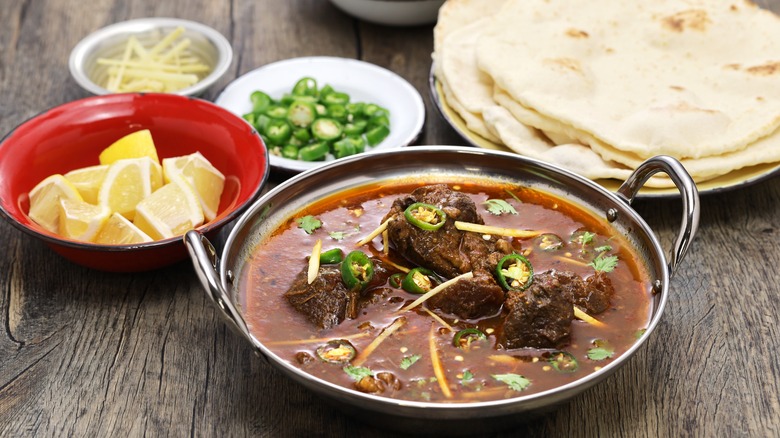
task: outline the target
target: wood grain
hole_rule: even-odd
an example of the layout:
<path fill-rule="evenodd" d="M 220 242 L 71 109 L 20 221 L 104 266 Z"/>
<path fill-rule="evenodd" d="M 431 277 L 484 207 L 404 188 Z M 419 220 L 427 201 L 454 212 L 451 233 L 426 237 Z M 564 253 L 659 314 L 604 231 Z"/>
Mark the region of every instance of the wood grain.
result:
<path fill-rule="evenodd" d="M 339 411 L 270 367 L 224 325 L 198 283 L 188 262 L 142 274 L 109 274 L 79 267 L 61 258 L 39 242 L 3 221 L 0 225 L 0 431 L 0 436 L 395 436 Z M 750 187 L 702 198 L 702 223 L 694 245 L 672 282 L 671 294 L 661 325 L 640 351 L 617 373 L 554 412 L 496 436 L 661 437 L 696 436 L 780 436 L 780 328 L 780 273 L 780 180 L 771 179 Z M 234 77 L 270 62 L 293 57 L 323 55 L 359 58 L 391 69 L 412 83 L 425 98 L 427 118 L 419 144 L 466 144 L 439 115 L 427 93 L 433 26 L 394 28 L 356 21 L 323 0 L 150 1 L 4 0 L 0 9 L 0 132 L 6 134 L 23 121 L 48 108 L 88 95 L 68 76 L 67 61 L 70 50 L 86 34 L 112 22 L 147 16 L 175 16 L 199 21 L 219 29 L 231 42 L 237 54 L 227 75 L 203 97 L 212 100 Z M 677 200 L 639 200 L 634 205 L 669 249 L 680 225 L 681 208 Z M 780 2 L 767 0 L 758 4 L 780 12 Z M 284 179 L 275 175 L 273 185 Z"/>

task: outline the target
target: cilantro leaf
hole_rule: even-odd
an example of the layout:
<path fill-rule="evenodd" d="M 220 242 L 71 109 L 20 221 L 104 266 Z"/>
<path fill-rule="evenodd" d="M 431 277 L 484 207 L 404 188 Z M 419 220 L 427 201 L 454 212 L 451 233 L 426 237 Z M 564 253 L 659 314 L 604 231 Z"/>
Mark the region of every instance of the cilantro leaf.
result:
<path fill-rule="evenodd" d="M 468 370 L 464 370 L 462 379 L 461 380 L 461 384 L 465 385 L 469 381 L 473 380 L 474 376 L 472 372 L 471 371 L 467 369 Z"/>
<path fill-rule="evenodd" d="M 329 232 L 329 236 L 333 239 L 339 241 L 343 240 L 345 237 L 345 233 L 342 231 L 332 231 L 334 232 Z"/>
<path fill-rule="evenodd" d="M 584 231 L 578 238 L 579 243 L 584 246 L 589 244 L 592 242 L 596 235 L 595 233 L 587 232 L 589 231 Z"/>
<path fill-rule="evenodd" d="M 401 369 L 406 370 L 421 358 L 421 355 L 417 354 L 415 354 L 410 356 L 406 356 L 401 360 L 400 367 Z"/>
<path fill-rule="evenodd" d="M 594 248 L 594 251 L 599 252 L 607 252 L 612 250 L 612 247 L 609 245 L 604 245 L 596 248 Z"/>
<path fill-rule="evenodd" d="M 522 391 L 532 384 L 530 380 L 521 375 L 509 373 L 507 374 L 500 374 L 492 375 L 493 378 L 503 383 L 507 384 L 509 388 L 518 391 Z"/>
<path fill-rule="evenodd" d="M 373 374 L 373 371 L 366 367 L 356 367 L 349 365 L 343 368 L 343 371 L 353 379 L 356 381 L 360 381 L 362 378 L 374 375 Z"/>
<path fill-rule="evenodd" d="M 311 215 L 307 215 L 297 219 L 296 220 L 298 227 L 304 230 L 308 234 L 312 234 L 314 231 L 322 226 L 322 222 L 318 219 Z"/>
<path fill-rule="evenodd" d="M 589 359 L 597 361 L 604 360 L 610 358 L 614 355 L 614 348 L 609 345 L 607 341 L 601 339 L 597 339 L 593 341 L 594 347 L 590 348 L 587 353 Z"/>
<path fill-rule="evenodd" d="M 516 215 L 517 211 L 509 203 L 504 200 L 498 199 L 488 199 L 485 203 L 487 210 L 492 214 L 496 215 L 500 215 L 506 213 Z"/>
<path fill-rule="evenodd" d="M 588 264 L 597 271 L 610 272 L 617 266 L 618 261 L 618 257 L 614 255 L 610 256 L 605 256 L 601 255 Z"/>

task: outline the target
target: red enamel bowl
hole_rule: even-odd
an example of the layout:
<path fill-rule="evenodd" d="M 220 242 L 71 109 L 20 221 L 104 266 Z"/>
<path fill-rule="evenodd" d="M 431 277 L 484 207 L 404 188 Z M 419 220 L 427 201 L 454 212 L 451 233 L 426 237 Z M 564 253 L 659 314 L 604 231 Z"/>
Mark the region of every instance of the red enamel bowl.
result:
<path fill-rule="evenodd" d="M 269 174 L 268 151 L 257 132 L 239 117 L 205 100 L 169 94 L 114 94 L 86 98 L 55 107 L 27 121 L 6 135 L 0 144 L 0 215 L 22 231 L 44 242 L 61 255 L 74 262 L 95 269 L 118 272 L 145 271 L 169 265 L 187 257 L 186 248 L 181 237 L 135 245 L 98 245 L 70 240 L 49 232 L 31 221 L 27 214 L 29 207 L 29 191 L 46 176 L 98 164 L 98 154 L 116 140 L 127 134 L 142 129 L 151 130 L 160 159 L 200 152 L 227 177 L 216 218 L 198 228 L 200 232 L 212 235 L 243 212 L 260 194 Z"/>

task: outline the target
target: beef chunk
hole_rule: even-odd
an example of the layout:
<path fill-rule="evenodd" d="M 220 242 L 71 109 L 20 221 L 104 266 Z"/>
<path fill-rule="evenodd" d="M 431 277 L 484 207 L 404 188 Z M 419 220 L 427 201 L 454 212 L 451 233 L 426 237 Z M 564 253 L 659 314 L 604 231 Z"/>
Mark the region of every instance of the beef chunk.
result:
<path fill-rule="evenodd" d="M 380 287 L 385 284 L 391 273 L 384 262 L 376 258 L 371 258 L 374 265 L 374 275 L 371 281 L 364 290 L 348 290 L 343 282 L 339 265 L 321 265 L 317 278 L 312 283 L 308 285 L 308 266 L 297 275 L 290 288 L 285 294 L 288 301 L 295 309 L 306 316 L 309 321 L 323 329 L 330 328 L 340 323 L 347 318 L 352 319 L 358 316 L 359 311 L 374 300 L 375 291 L 387 292 Z"/>
<path fill-rule="evenodd" d="M 499 312 L 504 301 L 505 295 L 503 290 L 487 271 L 474 271 L 474 276 L 469 279 L 462 279 L 427 300 L 428 306 L 456 316 L 461 319 L 473 319 L 495 315 Z"/>
<path fill-rule="evenodd" d="M 596 274 L 590 277 L 586 280 L 582 289 L 575 291 L 574 303 L 583 308 L 590 314 L 598 314 L 609 308 L 611 298 L 614 294 L 614 288 L 609 278 L 605 272 L 597 271 Z"/>
<path fill-rule="evenodd" d="M 290 289 L 284 294 L 288 301 L 295 309 L 306 316 L 309 321 L 323 329 L 331 328 L 345 319 L 351 295 L 343 283 L 340 270 L 338 265 L 326 265 L 320 267 L 319 273 L 312 283 L 308 284 L 307 277 L 308 269 L 304 268 L 296 277 Z"/>
<path fill-rule="evenodd" d="M 573 308 L 574 290 L 584 288 L 584 282 L 580 277 L 573 273 L 565 271 L 550 271 L 535 276 L 532 285 L 526 290 L 522 292 L 510 292 L 505 303 L 508 314 L 504 322 L 500 343 L 506 348 L 555 348 L 567 341 L 570 335 L 571 323 L 574 317 Z"/>
<path fill-rule="evenodd" d="M 478 214 L 476 206 L 468 195 L 452 190 L 445 185 L 440 184 L 421 187 L 413 191 L 410 195 L 395 200 L 390 211 L 383 220 L 393 218 L 388 227 L 389 239 L 397 251 L 414 264 L 428 268 L 449 279 L 478 268 L 489 269 L 486 264 L 497 257 L 489 257 L 491 253 L 496 252 L 496 243 L 499 239 L 493 237 L 487 241 L 477 234 L 460 231 L 454 226 L 454 221 L 462 221 L 480 224 L 484 224 L 482 217 Z M 447 214 L 448 219 L 442 227 L 435 232 L 423 230 L 409 223 L 404 216 L 405 209 L 417 201 L 437 206 Z M 511 251 L 511 246 L 505 240 L 499 251 Z"/>

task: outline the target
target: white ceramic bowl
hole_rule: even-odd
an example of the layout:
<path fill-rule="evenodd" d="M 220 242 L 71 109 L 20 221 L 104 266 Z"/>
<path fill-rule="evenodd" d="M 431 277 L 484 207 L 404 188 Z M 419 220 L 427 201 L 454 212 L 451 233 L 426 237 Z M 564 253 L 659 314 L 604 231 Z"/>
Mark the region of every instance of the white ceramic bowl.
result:
<path fill-rule="evenodd" d="M 345 12 L 360 19 L 379 24 L 398 26 L 411 26 L 429 24 L 435 22 L 438 15 L 438 10 L 445 0 L 331 0 L 332 3 Z"/>
<path fill-rule="evenodd" d="M 224 36 L 214 29 L 203 24 L 187 20 L 172 18 L 142 18 L 116 23 L 97 30 L 80 41 L 70 53 L 69 68 L 72 76 L 80 86 L 89 92 L 98 95 L 110 94 L 112 92 L 101 86 L 106 82 L 108 66 L 97 65 L 97 59 L 103 57 L 121 58 L 128 36 L 135 35 L 144 46 L 158 40 L 179 26 L 185 29 L 183 36 L 192 40 L 189 50 L 198 55 L 212 70 L 209 74 L 194 85 L 179 90 L 172 94 L 191 96 L 199 95 L 216 82 L 228 69 L 232 60 L 233 52 L 231 45 Z"/>
<path fill-rule="evenodd" d="M 215 103 L 240 116 L 252 111 L 250 96 L 253 91 L 258 90 L 268 93 L 272 98 L 280 99 L 285 92 L 289 92 L 297 80 L 306 76 L 314 78 L 320 87 L 329 84 L 336 90 L 348 93 L 352 101 L 376 103 L 390 112 L 390 134 L 378 145 L 367 148 L 366 153 L 381 150 L 403 147 L 411 144 L 417 139 L 423 127 L 425 119 L 425 107 L 421 96 L 414 86 L 396 73 L 371 63 L 349 58 L 315 56 L 288 59 L 264 65 L 241 76 L 232 82 L 217 96 Z M 271 153 L 270 161 L 272 168 L 289 173 L 297 173 L 319 166 L 335 159 L 330 153 L 324 161 L 315 161 L 309 162 L 285 158 Z"/>

